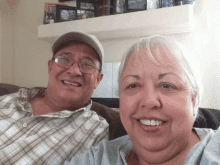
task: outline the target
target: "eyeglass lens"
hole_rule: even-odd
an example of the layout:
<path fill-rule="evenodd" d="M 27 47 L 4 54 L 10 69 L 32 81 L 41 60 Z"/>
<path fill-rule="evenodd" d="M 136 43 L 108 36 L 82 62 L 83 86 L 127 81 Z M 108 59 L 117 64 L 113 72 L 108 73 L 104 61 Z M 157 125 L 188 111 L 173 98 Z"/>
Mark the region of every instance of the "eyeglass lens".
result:
<path fill-rule="evenodd" d="M 84 58 L 79 64 L 78 62 L 78 66 L 81 72 L 86 73 L 88 73 L 93 74 L 97 69 L 95 62 L 95 60 L 89 57 Z M 65 55 L 59 55 L 61 56 L 56 56 L 55 59 L 55 63 L 59 66 L 63 68 L 69 69 L 67 68 L 70 68 L 75 62 L 72 60 L 73 59 Z"/>

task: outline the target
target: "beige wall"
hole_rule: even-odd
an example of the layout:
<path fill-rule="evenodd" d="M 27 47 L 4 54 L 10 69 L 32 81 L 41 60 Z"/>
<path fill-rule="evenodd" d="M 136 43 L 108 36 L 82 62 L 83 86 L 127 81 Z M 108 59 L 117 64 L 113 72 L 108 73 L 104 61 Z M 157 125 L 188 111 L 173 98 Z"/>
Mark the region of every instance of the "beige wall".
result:
<path fill-rule="evenodd" d="M 39 0 L 35 1 L 25 0 L 21 0 L 16 8 L 15 22 L 14 31 L 14 62 L 15 60 L 14 67 L 14 71 L 15 75 L 14 77 L 16 85 L 29 87 L 36 86 L 47 86 L 48 79 L 47 68 L 47 61 L 52 57 L 51 48 L 51 44 L 44 41 L 39 40 L 37 37 L 37 31 L 38 25 L 43 24 L 44 6 L 45 2 L 57 3 L 59 0 Z M 74 6 L 75 2 L 71 3 L 65 3 Z"/>
<path fill-rule="evenodd" d="M 9 6 L 6 2 L 6 0 L 1 0 L 0 3 L 0 82 L 5 83 L 11 83 L 13 84 L 15 82 L 14 77 L 14 22 L 15 18 L 14 15 L 15 11 L 15 7 L 9 7 Z"/>
<path fill-rule="evenodd" d="M 1 23 L 2 19 L 1 17 L 2 17 L 0 12 L 0 66 L 2 65 L 1 64 L 2 53 L 1 44 L 1 31 L 2 27 Z M 0 83 L 1 81 L 1 69 L 2 71 L 1 67 L 0 67 Z"/>

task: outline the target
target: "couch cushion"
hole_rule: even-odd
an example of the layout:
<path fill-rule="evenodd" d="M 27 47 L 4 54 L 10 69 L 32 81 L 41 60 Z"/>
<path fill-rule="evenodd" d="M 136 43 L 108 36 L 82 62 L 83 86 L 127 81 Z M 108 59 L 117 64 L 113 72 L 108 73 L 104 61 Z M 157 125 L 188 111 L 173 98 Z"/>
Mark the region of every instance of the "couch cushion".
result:
<path fill-rule="evenodd" d="M 119 111 L 116 111 L 104 105 L 98 103 L 94 101 L 93 101 L 92 105 L 91 110 L 93 110 L 99 115 L 106 119 L 109 124 L 110 138 L 110 140 L 120 137 L 127 134 L 127 133 L 124 128 L 121 122 L 120 118 Z"/>
<path fill-rule="evenodd" d="M 211 128 L 215 130 L 217 130 L 220 124 L 220 110 L 215 109 L 203 108 L 199 108 L 199 109 L 196 121 L 195 121 L 193 126 L 195 127 L 202 128 Z"/>
<path fill-rule="evenodd" d="M 8 84 L 2 83 L 0 83 L 0 96 L 8 94 L 17 92 L 19 89 L 19 87 L 15 85 Z"/>

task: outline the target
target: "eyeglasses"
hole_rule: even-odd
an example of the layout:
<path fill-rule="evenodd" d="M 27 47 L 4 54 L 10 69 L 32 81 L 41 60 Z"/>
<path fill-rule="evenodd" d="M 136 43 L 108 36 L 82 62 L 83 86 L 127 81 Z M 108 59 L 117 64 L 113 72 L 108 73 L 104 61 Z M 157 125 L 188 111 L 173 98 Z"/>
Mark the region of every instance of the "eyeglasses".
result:
<path fill-rule="evenodd" d="M 91 58 L 90 60 L 90 58 L 88 59 L 87 58 L 83 59 L 79 64 L 78 62 L 78 66 L 81 72 L 83 73 L 92 74 L 96 72 L 96 70 L 100 70 L 96 67 L 95 61 Z M 65 55 L 59 55 L 54 58 L 54 60 L 57 66 L 61 67 L 62 68 L 68 69 L 69 68 L 75 63 L 69 56 Z"/>

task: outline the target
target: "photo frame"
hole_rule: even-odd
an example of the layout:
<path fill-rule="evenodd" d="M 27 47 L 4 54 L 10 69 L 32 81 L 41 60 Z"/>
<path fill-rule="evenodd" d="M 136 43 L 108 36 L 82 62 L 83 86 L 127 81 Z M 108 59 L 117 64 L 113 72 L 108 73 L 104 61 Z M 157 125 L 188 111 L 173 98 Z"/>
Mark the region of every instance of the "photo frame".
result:
<path fill-rule="evenodd" d="M 161 7 L 161 0 L 147 0 L 147 4 L 146 8 L 147 10 L 152 9 L 156 9 Z"/>
<path fill-rule="evenodd" d="M 57 5 L 56 6 L 56 22 L 60 22 L 69 21 L 76 20 L 77 18 L 77 14 L 76 7 L 69 6 Z"/>
<path fill-rule="evenodd" d="M 176 0 L 175 4 L 176 6 L 188 4 L 193 4 L 193 1 L 195 0 Z"/>
<path fill-rule="evenodd" d="M 145 0 L 126 0 L 126 6 L 127 12 L 129 12 L 142 11 L 147 9 L 147 1 Z"/>
<path fill-rule="evenodd" d="M 84 10 L 77 10 L 77 19 L 84 19 L 91 18 L 95 17 L 95 12 L 94 11 Z"/>
<path fill-rule="evenodd" d="M 97 4 L 98 8 L 97 6 L 98 11 L 98 15 L 96 16 L 102 16 L 111 15 L 112 14 L 112 10 L 110 9 L 113 9 L 113 3 L 112 2 L 114 1 L 110 0 L 98 0 Z"/>
<path fill-rule="evenodd" d="M 56 5 L 61 5 L 66 6 L 66 4 L 60 3 L 45 3 L 44 13 L 43 24 L 51 24 L 56 22 Z"/>
<path fill-rule="evenodd" d="M 64 2 L 73 1 L 75 0 L 59 0 L 59 2 Z"/>
<path fill-rule="evenodd" d="M 114 0 L 113 9 L 113 14 L 117 14 L 126 13 L 127 12 L 126 5 L 126 0 Z"/>
<path fill-rule="evenodd" d="M 84 19 L 82 18 L 81 17 L 83 12 L 85 12 L 87 16 L 86 17 L 86 18 L 90 18 L 98 16 L 98 9 L 97 0 L 78 0 L 76 1 L 77 5 L 77 15 L 78 19 Z"/>
<path fill-rule="evenodd" d="M 176 0 L 161 0 L 161 7 L 163 8 L 168 7 L 172 7 L 176 5 Z"/>
<path fill-rule="evenodd" d="M 78 8 L 82 9 L 91 10 L 95 10 L 95 4 L 94 3 L 86 2 L 81 2 L 79 5 L 81 6 Z"/>

